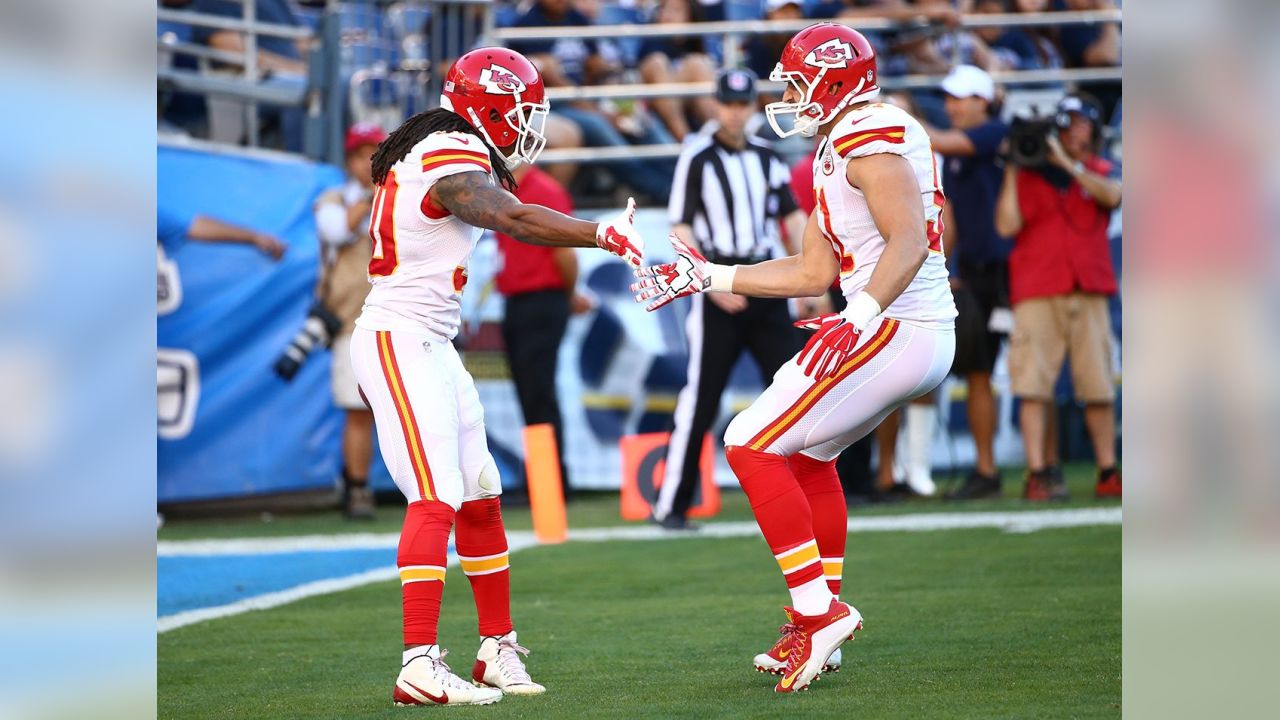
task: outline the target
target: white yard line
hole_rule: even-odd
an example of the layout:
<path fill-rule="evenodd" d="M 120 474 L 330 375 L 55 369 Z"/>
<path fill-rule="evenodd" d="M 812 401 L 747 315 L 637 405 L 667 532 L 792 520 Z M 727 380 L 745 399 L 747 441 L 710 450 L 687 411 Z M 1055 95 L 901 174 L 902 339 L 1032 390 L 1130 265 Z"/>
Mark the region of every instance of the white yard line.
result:
<path fill-rule="evenodd" d="M 851 518 L 848 523 L 849 532 L 924 531 L 988 528 L 1019 534 L 1046 529 L 1121 524 L 1121 507 L 1036 511 L 956 513 L 927 513 Z M 158 557 L 182 557 L 274 554 L 292 552 L 395 548 L 399 534 L 320 535 L 273 538 L 179 541 L 158 542 Z M 396 578 L 399 573 L 394 566 L 338 578 L 325 579 L 219 606 L 186 611 L 158 618 L 159 633 L 204 621 L 282 605 L 306 598 L 340 591 Z M 647 525 L 570 530 L 569 541 L 589 542 L 741 537 L 759 535 L 755 522 L 706 523 L 699 532 L 678 533 Z M 515 552 L 538 544 L 530 531 L 513 531 L 508 533 L 509 552 Z M 451 554 L 448 563 L 453 566 L 457 558 Z"/>

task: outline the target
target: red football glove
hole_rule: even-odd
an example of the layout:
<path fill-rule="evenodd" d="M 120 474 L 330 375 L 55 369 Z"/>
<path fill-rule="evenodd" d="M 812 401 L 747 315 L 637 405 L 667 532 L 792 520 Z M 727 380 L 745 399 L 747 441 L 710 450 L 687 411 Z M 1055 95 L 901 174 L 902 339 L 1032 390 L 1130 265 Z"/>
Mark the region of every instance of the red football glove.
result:
<path fill-rule="evenodd" d="M 609 221 L 599 223 L 596 230 L 596 242 L 599 247 L 618 256 L 635 268 L 640 267 L 643 254 L 643 239 L 634 227 L 636 205 L 633 198 L 629 198 L 626 209 Z"/>
<path fill-rule="evenodd" d="M 853 353 L 860 333 L 856 328 L 837 313 L 831 313 L 818 317 L 797 321 L 794 326 L 804 329 L 818 330 L 810 339 L 796 360 L 798 365 L 804 365 L 806 357 L 810 358 L 804 374 L 818 382 L 835 375 Z"/>
<path fill-rule="evenodd" d="M 705 291 L 710 285 L 708 261 L 697 249 L 683 242 L 673 233 L 668 238 L 676 254 L 676 262 L 639 268 L 633 272 L 639 280 L 630 286 L 637 302 L 648 302 L 646 310 L 652 312 L 676 299 Z"/>

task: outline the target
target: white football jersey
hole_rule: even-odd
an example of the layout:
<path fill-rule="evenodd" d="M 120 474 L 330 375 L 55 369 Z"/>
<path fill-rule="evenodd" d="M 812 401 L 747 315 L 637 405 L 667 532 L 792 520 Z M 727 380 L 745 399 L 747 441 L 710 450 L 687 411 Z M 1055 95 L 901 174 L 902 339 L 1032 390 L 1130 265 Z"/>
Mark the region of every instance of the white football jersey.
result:
<path fill-rule="evenodd" d="M 923 128 L 909 113 L 895 106 L 877 102 L 857 109 L 845 116 L 822 142 L 814 158 L 813 171 L 817 219 L 840 264 L 839 279 L 842 292 L 848 298 L 866 287 L 886 244 L 874 221 L 864 194 L 847 181 L 846 164 L 850 158 L 885 153 L 901 155 L 910 162 L 919 184 L 922 207 L 921 221 L 925 224 L 930 253 L 908 288 L 883 312 L 888 317 L 925 324 L 950 325 L 957 315 L 942 248 L 942 209 L 945 199 L 935 158 L 928 136 Z"/>
<path fill-rule="evenodd" d="M 436 132 L 419 142 L 390 171 L 374 197 L 368 231 L 374 247 L 368 271 L 372 286 L 356 325 L 374 331 L 427 330 L 449 340 L 456 336 L 460 323 L 460 298 L 467 280 L 467 262 L 483 230 L 469 225 L 448 212 L 434 209 L 428 202 L 428 192 L 437 181 L 452 174 L 481 171 L 493 177 L 488 148 L 480 138 L 463 132 Z"/>

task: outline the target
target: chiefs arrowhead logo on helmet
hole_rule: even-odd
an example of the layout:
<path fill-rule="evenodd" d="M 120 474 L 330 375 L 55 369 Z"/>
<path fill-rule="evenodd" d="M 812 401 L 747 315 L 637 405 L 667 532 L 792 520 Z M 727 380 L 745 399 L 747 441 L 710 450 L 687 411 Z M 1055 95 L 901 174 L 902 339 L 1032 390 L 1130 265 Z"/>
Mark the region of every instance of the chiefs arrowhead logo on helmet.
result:
<path fill-rule="evenodd" d="M 805 58 L 804 63 L 815 67 L 834 68 L 845 68 L 849 61 L 855 59 L 855 52 L 850 44 L 838 38 L 834 38 L 813 49 Z"/>
<path fill-rule="evenodd" d="M 493 94 L 516 94 L 525 92 L 525 85 L 515 73 L 495 63 L 489 67 L 482 70 L 478 81 L 485 89 L 486 93 Z"/>

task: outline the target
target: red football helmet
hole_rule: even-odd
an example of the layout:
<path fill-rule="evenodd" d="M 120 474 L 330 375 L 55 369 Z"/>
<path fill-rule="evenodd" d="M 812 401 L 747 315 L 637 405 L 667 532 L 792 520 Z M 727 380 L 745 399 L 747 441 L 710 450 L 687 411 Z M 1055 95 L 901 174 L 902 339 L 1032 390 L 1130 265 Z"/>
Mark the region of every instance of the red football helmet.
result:
<path fill-rule="evenodd" d="M 813 25 L 800 31 L 787 44 L 776 67 L 770 75 L 770 80 L 787 82 L 801 96 L 798 102 L 777 102 L 766 105 L 766 114 L 770 124 L 781 138 L 798 133 L 806 137 L 813 137 L 820 127 L 835 117 L 839 112 L 853 103 L 873 99 L 878 95 L 875 52 L 866 38 L 856 30 L 841 24 L 825 22 Z M 779 125 L 778 117 L 793 115 L 792 127 L 785 129 Z"/>
<path fill-rule="evenodd" d="M 499 149 L 513 166 L 522 161 L 533 163 L 546 144 L 543 128 L 549 108 L 542 79 L 533 64 L 517 51 L 497 47 L 484 47 L 469 52 L 457 59 L 446 74 L 440 106 L 466 118 L 494 147 Z"/>

